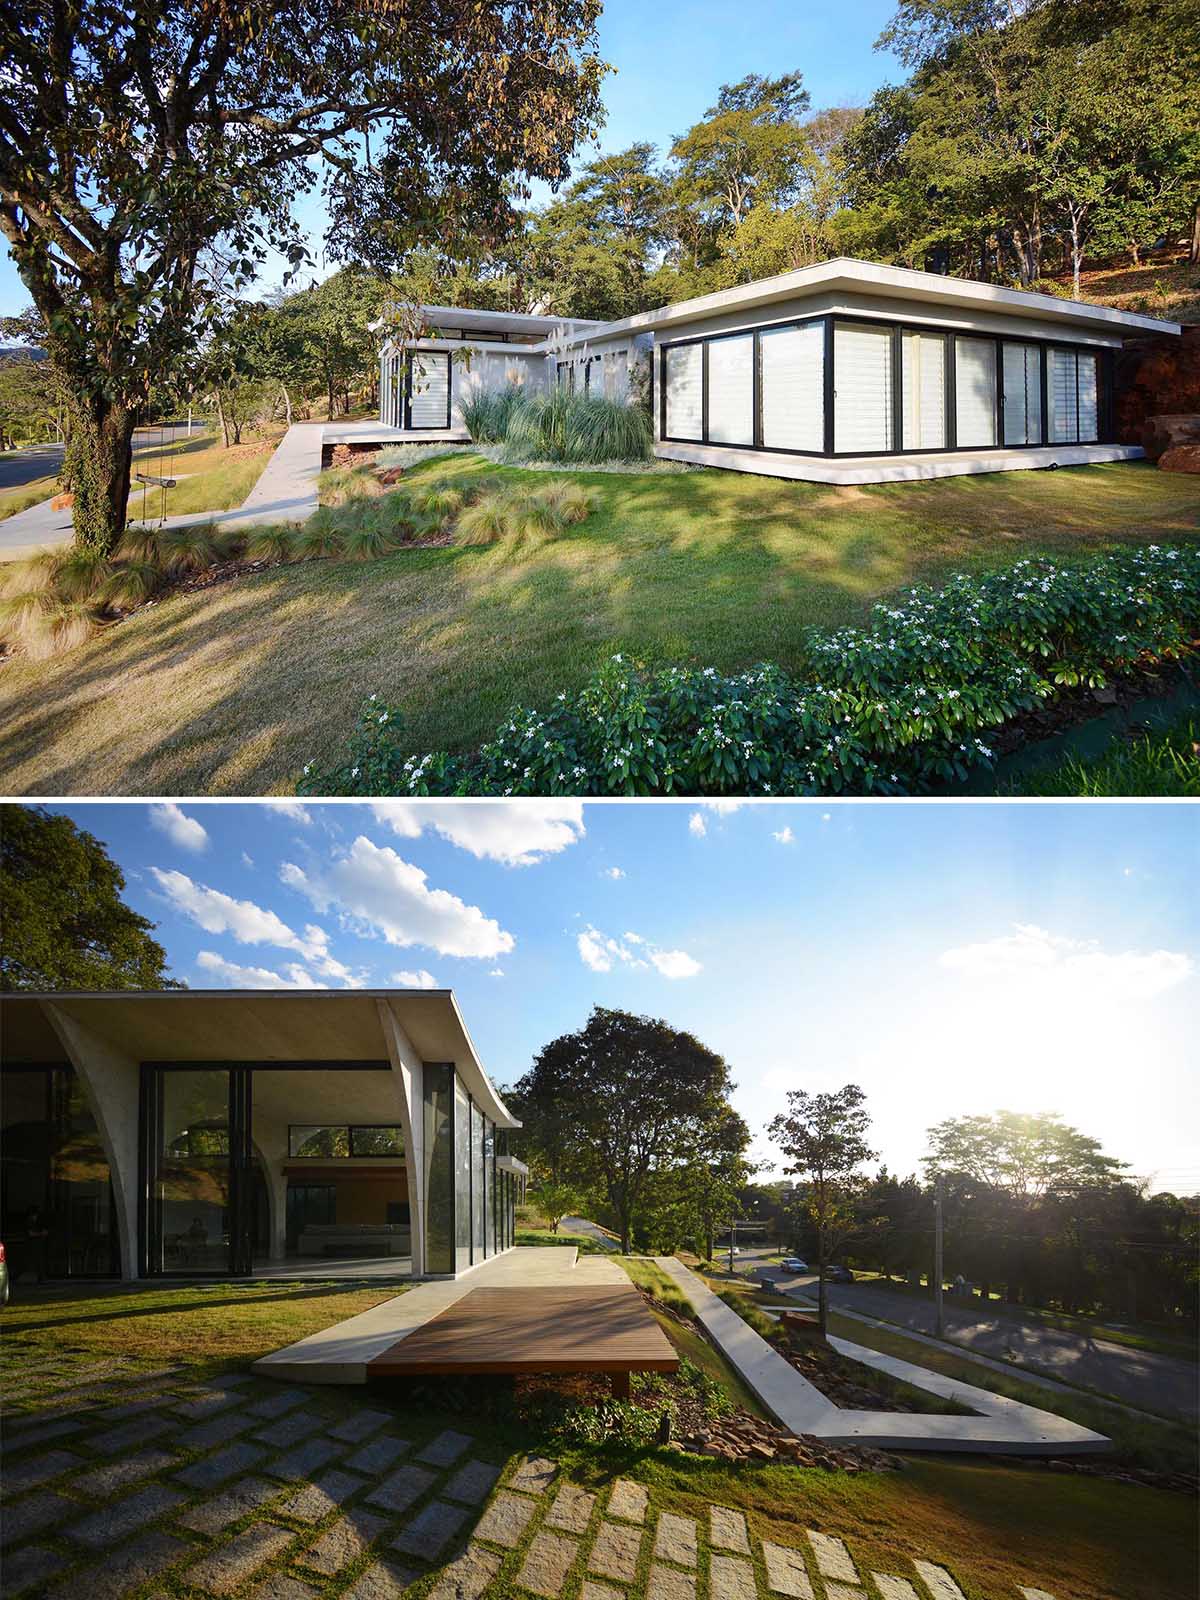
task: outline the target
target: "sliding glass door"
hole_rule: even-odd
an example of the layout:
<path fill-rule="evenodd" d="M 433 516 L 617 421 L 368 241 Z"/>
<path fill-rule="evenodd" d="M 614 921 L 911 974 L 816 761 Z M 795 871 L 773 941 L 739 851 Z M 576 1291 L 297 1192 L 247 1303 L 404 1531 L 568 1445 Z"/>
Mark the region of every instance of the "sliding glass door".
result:
<path fill-rule="evenodd" d="M 252 1265 L 254 1220 L 251 1184 L 248 1069 L 220 1067 L 183 1068 L 148 1066 L 143 1090 L 145 1114 L 144 1137 L 148 1163 L 146 1189 L 146 1267 L 152 1273 L 195 1276 L 249 1272 Z"/>

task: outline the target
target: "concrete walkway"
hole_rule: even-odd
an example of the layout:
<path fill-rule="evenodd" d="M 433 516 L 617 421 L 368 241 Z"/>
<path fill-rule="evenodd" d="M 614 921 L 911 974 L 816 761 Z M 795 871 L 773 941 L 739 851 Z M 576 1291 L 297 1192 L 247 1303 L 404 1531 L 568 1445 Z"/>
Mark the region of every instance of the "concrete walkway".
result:
<path fill-rule="evenodd" d="M 1111 1440 L 1068 1420 L 845 1341 L 832 1338 L 831 1343 L 840 1353 L 918 1388 L 970 1407 L 980 1415 L 966 1416 L 857 1411 L 839 1408 L 804 1378 L 734 1311 L 676 1258 L 654 1258 L 685 1294 L 706 1332 L 770 1412 L 787 1428 L 840 1444 L 862 1444 L 884 1449 L 1032 1455 L 1058 1455 L 1102 1452 L 1111 1448 Z"/>
<path fill-rule="evenodd" d="M 628 1285 L 628 1276 L 613 1262 L 601 1256 L 579 1256 L 574 1247 L 520 1246 L 487 1260 L 452 1280 L 425 1281 L 367 1311 L 263 1357 L 252 1366 L 260 1376 L 327 1384 L 366 1384 L 368 1363 L 477 1287 L 537 1287 L 619 1283 Z"/>
<path fill-rule="evenodd" d="M 366 421 L 340 424 L 296 423 L 289 428 L 248 497 L 240 507 L 218 511 L 199 511 L 170 515 L 159 525 L 170 528 L 210 523 L 224 527 L 242 527 L 279 523 L 303 523 L 316 512 L 323 446 L 344 443 L 414 443 L 427 444 L 467 442 L 470 436 L 462 429 L 439 432 L 411 432 Z M 52 511 L 49 499 L 0 522 L 0 560 L 16 559 L 69 542 L 73 534 L 71 509 Z"/>

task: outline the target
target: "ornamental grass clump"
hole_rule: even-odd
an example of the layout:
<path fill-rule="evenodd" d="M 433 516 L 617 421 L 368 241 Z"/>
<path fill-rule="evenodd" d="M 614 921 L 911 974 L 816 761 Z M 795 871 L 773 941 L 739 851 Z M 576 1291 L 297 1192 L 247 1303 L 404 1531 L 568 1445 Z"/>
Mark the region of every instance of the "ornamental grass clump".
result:
<path fill-rule="evenodd" d="M 524 399 L 524 390 L 518 384 L 509 384 L 497 389 L 481 390 L 464 399 L 460 404 L 462 420 L 475 443 L 498 444 L 505 439 L 513 413 Z"/>
<path fill-rule="evenodd" d="M 643 407 L 557 388 L 548 392 L 524 396 L 512 408 L 502 440 L 504 460 L 512 464 L 540 461 L 574 465 L 615 461 L 640 461 L 652 459 L 653 437 L 649 415 Z"/>
<path fill-rule="evenodd" d="M 768 663 L 728 676 L 711 667 L 649 669 L 617 654 L 577 692 L 559 694 L 548 710 L 517 709 L 479 751 L 413 754 L 400 708 L 369 700 L 360 715 L 346 762 L 328 772 L 305 768 L 300 793 L 393 795 L 818 794 L 910 794 L 965 780 L 973 768 L 993 765 L 992 732 L 1077 683 L 1102 686 L 1108 675 L 1162 662 L 1194 660 L 1200 632 L 1200 549 L 1153 546 L 1070 563 L 1036 557 L 983 577 L 957 575 L 939 590 L 922 585 L 874 607 L 865 627 L 806 632 L 801 665 L 793 674 Z"/>

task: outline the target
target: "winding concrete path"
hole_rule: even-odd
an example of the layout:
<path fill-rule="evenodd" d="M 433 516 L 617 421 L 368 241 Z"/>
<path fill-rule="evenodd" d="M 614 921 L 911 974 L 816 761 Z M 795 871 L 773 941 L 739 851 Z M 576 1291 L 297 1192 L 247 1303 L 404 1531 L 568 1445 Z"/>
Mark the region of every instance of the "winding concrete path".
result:
<path fill-rule="evenodd" d="M 702 1280 L 672 1256 L 654 1260 L 681 1288 L 707 1333 L 770 1412 L 792 1432 L 809 1434 L 835 1443 L 867 1445 L 884 1449 L 1039 1456 L 1106 1452 L 1112 1445 L 1108 1438 L 1062 1418 L 841 1339 L 829 1341 L 839 1353 L 918 1388 L 971 1407 L 977 1416 L 858 1411 L 838 1408 L 777 1353 L 738 1313 L 719 1299 Z"/>

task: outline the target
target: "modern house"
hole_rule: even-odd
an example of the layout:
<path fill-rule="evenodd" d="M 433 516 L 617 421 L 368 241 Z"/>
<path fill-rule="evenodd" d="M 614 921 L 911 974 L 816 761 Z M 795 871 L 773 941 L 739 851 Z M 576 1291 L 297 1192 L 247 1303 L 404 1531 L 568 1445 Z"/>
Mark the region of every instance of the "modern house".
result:
<path fill-rule="evenodd" d="M 557 322 L 541 317 L 425 306 L 422 336 L 382 347 L 382 421 L 418 437 L 467 438 L 459 405 L 468 391 L 513 382 L 543 389 L 556 383 L 624 399 L 646 397 L 652 406 L 657 457 L 761 474 L 834 483 L 860 483 L 1117 460 L 1140 456 L 1140 447 L 1115 442 L 1113 423 L 1113 354 L 1128 336 L 1149 330 L 1179 335 L 1179 324 L 1057 297 L 874 263 L 840 258 L 608 323 Z"/>
<path fill-rule="evenodd" d="M 2 1145 L 0 1149 L 0 1230 L 16 1279 L 28 1270 L 48 1278 L 328 1274 L 339 1269 L 430 1278 L 453 1278 L 514 1244 L 514 1212 L 528 1170 L 506 1151 L 508 1131 L 520 1126 L 497 1094 L 476 1053 L 452 992 L 440 990 L 180 991 L 0 995 Z"/>

